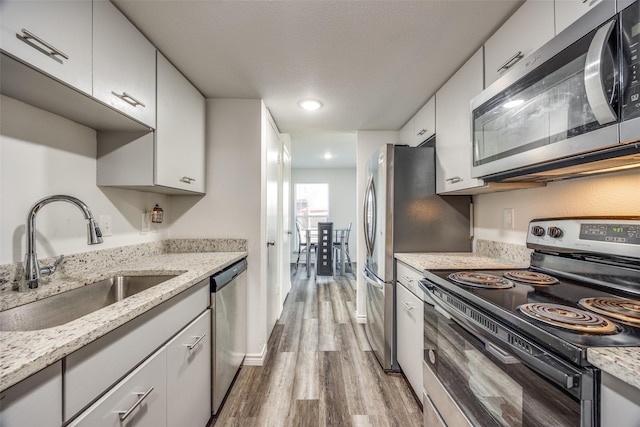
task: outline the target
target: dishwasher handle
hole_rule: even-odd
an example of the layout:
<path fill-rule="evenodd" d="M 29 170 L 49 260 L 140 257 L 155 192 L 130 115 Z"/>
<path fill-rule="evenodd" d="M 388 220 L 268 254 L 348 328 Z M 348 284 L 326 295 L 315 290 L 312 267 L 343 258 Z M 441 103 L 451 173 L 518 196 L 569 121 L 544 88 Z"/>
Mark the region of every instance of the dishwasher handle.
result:
<path fill-rule="evenodd" d="M 236 263 L 211 276 L 210 283 L 210 289 L 212 293 L 218 292 L 228 284 L 232 282 L 235 278 L 247 269 L 247 262 L 246 257 Z"/>

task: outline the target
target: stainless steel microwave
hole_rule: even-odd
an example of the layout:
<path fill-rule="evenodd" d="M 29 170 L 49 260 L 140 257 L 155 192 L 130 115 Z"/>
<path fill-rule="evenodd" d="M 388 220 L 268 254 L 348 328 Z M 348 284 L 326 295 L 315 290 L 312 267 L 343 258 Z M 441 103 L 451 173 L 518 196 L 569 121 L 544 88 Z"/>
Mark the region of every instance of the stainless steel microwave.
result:
<path fill-rule="evenodd" d="M 520 63 L 472 100 L 473 159 L 471 176 L 482 178 L 486 181 L 545 181 L 640 166 L 640 3 L 636 0 L 604 0 L 588 13 Z"/>

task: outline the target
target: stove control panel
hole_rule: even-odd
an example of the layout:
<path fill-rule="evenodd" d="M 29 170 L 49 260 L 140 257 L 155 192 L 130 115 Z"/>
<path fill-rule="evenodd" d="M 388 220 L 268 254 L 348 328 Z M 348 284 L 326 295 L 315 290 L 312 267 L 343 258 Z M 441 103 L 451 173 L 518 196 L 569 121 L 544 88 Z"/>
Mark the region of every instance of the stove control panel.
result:
<path fill-rule="evenodd" d="M 532 249 L 551 250 L 560 252 L 591 253 L 629 257 L 640 259 L 640 218 L 626 218 L 574 218 L 544 219 L 534 220 L 530 222 L 527 238 L 527 246 Z"/>

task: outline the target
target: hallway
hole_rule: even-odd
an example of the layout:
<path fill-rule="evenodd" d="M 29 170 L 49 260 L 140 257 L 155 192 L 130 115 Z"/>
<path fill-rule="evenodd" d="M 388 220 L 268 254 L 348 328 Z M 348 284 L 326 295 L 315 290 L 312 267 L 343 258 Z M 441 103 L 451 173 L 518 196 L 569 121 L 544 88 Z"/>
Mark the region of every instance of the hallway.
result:
<path fill-rule="evenodd" d="M 370 349 L 362 324 L 358 324 L 355 317 L 355 281 L 353 275 L 330 277 L 306 278 L 306 270 L 302 266 L 292 278 L 292 288 L 285 302 L 283 312 L 268 342 L 268 351 L 264 366 L 259 367 L 247 366 L 242 368 L 218 418 L 212 424 L 217 427 L 239 426 L 422 426 L 422 412 L 402 374 L 385 374 Z"/>

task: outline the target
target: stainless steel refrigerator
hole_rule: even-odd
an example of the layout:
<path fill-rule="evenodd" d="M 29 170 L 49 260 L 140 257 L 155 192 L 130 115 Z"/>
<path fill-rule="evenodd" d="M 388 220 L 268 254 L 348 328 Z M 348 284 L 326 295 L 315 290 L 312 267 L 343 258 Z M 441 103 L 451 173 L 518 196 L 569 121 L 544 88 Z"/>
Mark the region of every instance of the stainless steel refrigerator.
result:
<path fill-rule="evenodd" d="M 400 252 L 467 252 L 471 250 L 471 229 L 470 220 L 471 200 L 469 196 L 438 196 L 435 192 L 435 141 L 434 137 L 422 147 L 396 146 L 392 144 L 383 145 L 370 159 L 367 170 L 368 182 L 364 200 L 364 231 L 366 247 L 366 265 L 363 271 L 363 276 L 366 282 L 366 333 L 370 344 L 383 369 L 393 371 L 398 369 L 396 360 L 395 313 L 394 254 Z"/>

